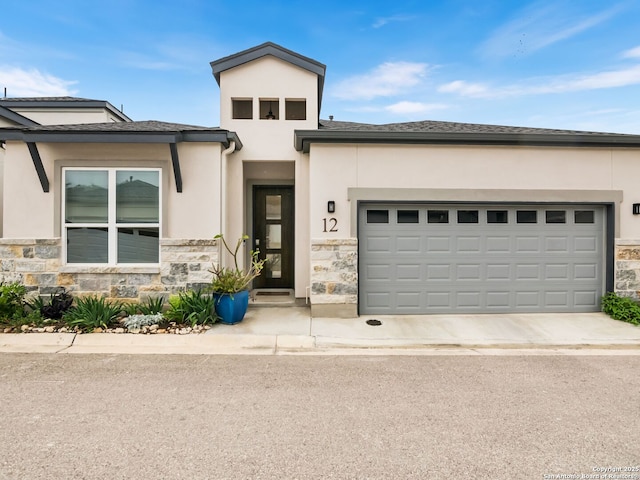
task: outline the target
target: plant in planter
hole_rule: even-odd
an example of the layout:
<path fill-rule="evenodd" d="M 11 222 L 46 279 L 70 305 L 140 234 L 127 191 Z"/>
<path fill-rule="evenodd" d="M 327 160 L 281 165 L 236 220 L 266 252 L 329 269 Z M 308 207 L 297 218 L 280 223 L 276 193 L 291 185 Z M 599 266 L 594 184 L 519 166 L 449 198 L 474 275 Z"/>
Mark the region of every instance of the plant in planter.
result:
<path fill-rule="evenodd" d="M 259 251 L 250 251 L 249 265 L 247 269 L 240 269 L 238 262 L 238 253 L 243 242 L 250 238 L 246 235 L 241 236 L 236 243 L 235 249 L 231 249 L 222 234 L 218 234 L 214 238 L 220 240 L 228 253 L 232 256 L 234 267 L 223 267 L 219 264 L 214 264 L 210 271 L 213 275 L 211 290 L 213 291 L 216 314 L 220 317 L 220 322 L 226 324 L 234 324 L 240 322 L 244 317 L 248 306 L 249 294 L 248 290 L 252 281 L 261 274 L 264 267 L 265 260 L 259 259 Z"/>

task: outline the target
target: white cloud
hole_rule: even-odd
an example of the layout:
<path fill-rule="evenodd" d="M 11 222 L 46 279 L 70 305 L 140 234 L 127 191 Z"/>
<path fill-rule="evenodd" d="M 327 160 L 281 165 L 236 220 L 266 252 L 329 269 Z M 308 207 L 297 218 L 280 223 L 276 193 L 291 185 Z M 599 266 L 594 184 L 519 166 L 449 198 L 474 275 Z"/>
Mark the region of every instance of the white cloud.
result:
<path fill-rule="evenodd" d="M 444 104 L 434 104 L 418 102 L 403 101 L 387 106 L 383 109 L 393 114 L 404 115 L 423 114 L 448 108 L 448 106 Z"/>
<path fill-rule="evenodd" d="M 484 85 L 476 83 L 471 83 L 459 80 L 439 86 L 437 91 L 448 93 L 457 93 L 463 96 L 467 96 L 471 97 L 478 96 L 482 96 L 487 93 L 488 88 Z"/>
<path fill-rule="evenodd" d="M 624 58 L 639 58 L 640 60 L 640 46 L 633 48 L 623 52 L 621 56 Z"/>
<path fill-rule="evenodd" d="M 640 85 L 640 64 L 629 68 L 596 73 L 588 75 L 565 75 L 554 77 L 547 77 L 531 79 L 520 83 L 507 86 L 501 86 L 491 87 L 480 84 L 467 82 L 459 80 L 438 87 L 438 91 L 448 93 L 454 93 L 464 97 L 485 98 L 504 98 L 531 95 L 565 93 L 623 87 L 633 85 Z"/>
<path fill-rule="evenodd" d="M 394 15 L 387 17 L 380 17 L 376 19 L 372 26 L 375 29 L 379 28 L 392 22 L 400 22 L 407 21 L 411 20 L 415 18 L 414 16 L 406 15 Z"/>
<path fill-rule="evenodd" d="M 75 91 L 69 88 L 78 82 L 75 81 L 68 81 L 40 71 L 36 69 L 25 70 L 21 68 L 8 66 L 0 66 L 0 87 L 7 90 L 7 95 L 13 97 L 63 96 L 73 95 Z"/>
<path fill-rule="evenodd" d="M 387 62 L 380 65 L 369 72 L 361 75 L 356 75 L 345 79 L 338 83 L 333 90 L 333 96 L 344 99 L 371 99 L 377 97 L 384 97 L 396 95 L 411 87 L 418 85 L 426 75 L 429 66 L 424 63 L 400 62 Z"/>
<path fill-rule="evenodd" d="M 538 1 L 521 11 L 519 16 L 501 27 L 479 48 L 483 54 L 489 57 L 504 57 L 514 55 L 525 55 L 576 35 L 597 25 L 607 20 L 619 12 L 621 8 L 617 6 L 588 16 L 571 10 L 568 3 L 551 4 L 545 1 Z"/>

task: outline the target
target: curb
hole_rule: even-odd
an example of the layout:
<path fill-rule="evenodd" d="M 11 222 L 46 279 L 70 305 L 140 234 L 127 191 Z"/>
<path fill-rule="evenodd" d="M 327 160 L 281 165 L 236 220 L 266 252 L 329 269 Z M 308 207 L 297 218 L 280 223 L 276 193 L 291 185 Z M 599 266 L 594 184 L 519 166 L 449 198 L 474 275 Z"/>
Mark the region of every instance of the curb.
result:
<path fill-rule="evenodd" d="M 0 334 L 0 353 L 52 353 L 75 354 L 184 354 L 207 355 L 640 355 L 640 342 L 597 342 L 545 344 L 497 342 L 475 343 L 430 343 L 413 340 L 340 338 L 303 335 L 262 335 L 254 334 L 176 335 L 106 334 L 45 333 L 30 334 Z"/>

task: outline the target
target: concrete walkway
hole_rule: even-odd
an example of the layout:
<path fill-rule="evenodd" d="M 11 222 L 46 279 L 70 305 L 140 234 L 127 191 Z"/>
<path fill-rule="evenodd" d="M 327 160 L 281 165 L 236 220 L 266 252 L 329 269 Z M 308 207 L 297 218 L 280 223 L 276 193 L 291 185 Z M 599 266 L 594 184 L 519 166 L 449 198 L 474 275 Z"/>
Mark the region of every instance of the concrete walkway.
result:
<path fill-rule="evenodd" d="M 613 320 L 603 313 L 571 314 L 438 315 L 418 316 L 375 316 L 382 324 L 376 327 L 366 323 L 370 316 L 346 319 L 324 318 L 311 318 L 308 307 L 251 307 L 241 324 L 231 326 L 216 324 L 206 334 L 195 335 L 75 334 L 71 333 L 35 334 L 0 334 L 0 352 L 159 354 L 365 354 L 441 354 L 475 355 L 490 354 L 625 354 L 640 355 L 640 327 Z"/>

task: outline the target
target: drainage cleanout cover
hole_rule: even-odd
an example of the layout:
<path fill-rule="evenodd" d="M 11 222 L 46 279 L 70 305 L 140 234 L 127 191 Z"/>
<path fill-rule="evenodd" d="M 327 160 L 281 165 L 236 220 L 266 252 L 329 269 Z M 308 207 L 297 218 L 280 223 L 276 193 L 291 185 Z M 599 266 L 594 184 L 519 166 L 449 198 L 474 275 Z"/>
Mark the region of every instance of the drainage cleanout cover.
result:
<path fill-rule="evenodd" d="M 370 319 L 366 321 L 367 324 L 373 326 L 379 326 L 383 323 L 380 320 L 376 319 Z"/>

